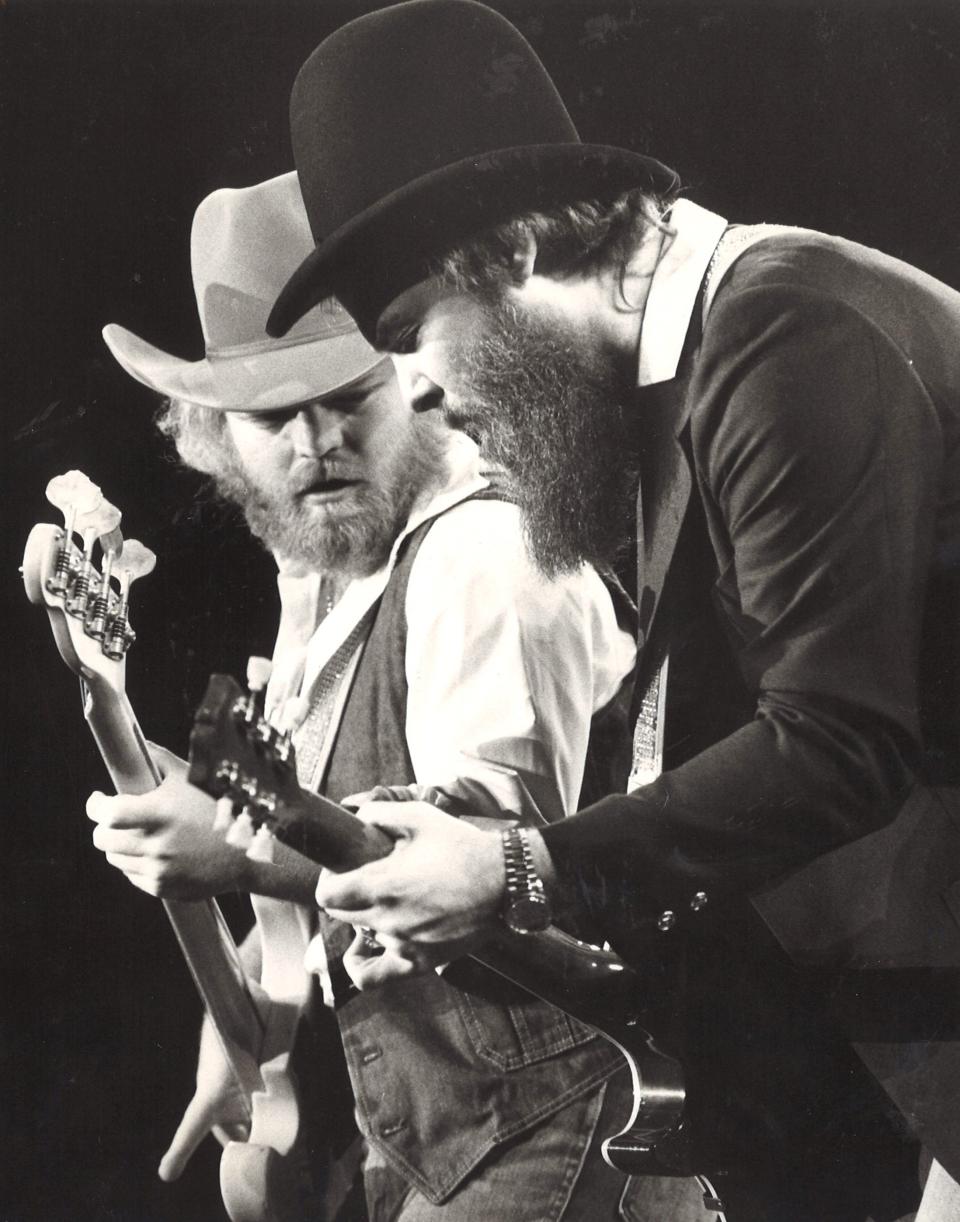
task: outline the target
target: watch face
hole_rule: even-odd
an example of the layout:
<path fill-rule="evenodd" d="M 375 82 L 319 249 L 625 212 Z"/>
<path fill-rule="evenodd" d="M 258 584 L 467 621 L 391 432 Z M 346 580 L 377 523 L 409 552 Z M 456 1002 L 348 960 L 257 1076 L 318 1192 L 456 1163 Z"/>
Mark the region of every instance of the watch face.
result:
<path fill-rule="evenodd" d="M 547 928 L 550 923 L 551 915 L 549 904 L 545 896 L 526 895 L 512 898 L 505 913 L 505 919 L 509 928 L 518 933 L 526 933 L 539 932 Z"/>

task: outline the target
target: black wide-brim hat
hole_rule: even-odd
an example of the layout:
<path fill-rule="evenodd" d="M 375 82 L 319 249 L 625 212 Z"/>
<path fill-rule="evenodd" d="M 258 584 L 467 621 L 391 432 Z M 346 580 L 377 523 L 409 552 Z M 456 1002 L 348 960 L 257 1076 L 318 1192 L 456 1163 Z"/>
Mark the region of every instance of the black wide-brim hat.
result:
<path fill-rule="evenodd" d="M 282 335 L 314 304 L 336 294 L 371 341 L 377 319 L 392 299 L 426 275 L 431 262 L 474 235 L 515 215 L 581 199 L 608 199 L 630 188 L 642 188 L 657 196 L 670 195 L 678 185 L 677 175 L 655 159 L 617 147 L 582 143 L 557 90 L 533 49 L 507 19 L 474 0 L 412 0 L 354 19 L 325 40 L 302 66 L 291 95 L 291 136 L 303 197 L 316 246 L 283 288 L 266 325 L 270 335 Z"/>

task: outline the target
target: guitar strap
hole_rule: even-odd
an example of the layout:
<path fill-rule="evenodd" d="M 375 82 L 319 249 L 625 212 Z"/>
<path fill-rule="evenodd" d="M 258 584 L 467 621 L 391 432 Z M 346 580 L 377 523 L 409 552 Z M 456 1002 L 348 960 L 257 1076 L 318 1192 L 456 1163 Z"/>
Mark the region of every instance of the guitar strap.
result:
<path fill-rule="evenodd" d="M 294 735 L 297 763 L 298 781 L 302 787 L 316 792 L 326 767 L 325 750 L 330 726 L 341 689 L 375 618 L 379 604 L 379 598 L 367 610 L 345 639 L 324 665 L 311 689 L 309 712 Z"/>
<path fill-rule="evenodd" d="M 666 701 L 669 671 L 669 652 L 652 675 L 640 699 L 634 731 L 631 768 L 628 783 L 628 791 L 653 783 L 662 772 Z M 700 327 L 704 325 L 716 292 L 724 277 L 737 259 L 753 244 L 769 237 L 794 233 L 795 229 L 785 226 L 761 224 L 749 226 L 735 226 L 727 229 L 721 236 L 705 273 L 702 290 Z"/>

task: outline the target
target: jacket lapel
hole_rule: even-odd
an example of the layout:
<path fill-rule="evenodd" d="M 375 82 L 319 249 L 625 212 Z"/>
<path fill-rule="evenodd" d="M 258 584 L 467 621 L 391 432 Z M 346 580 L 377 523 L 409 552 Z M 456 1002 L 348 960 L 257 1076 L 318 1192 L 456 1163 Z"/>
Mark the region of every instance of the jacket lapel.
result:
<path fill-rule="evenodd" d="M 637 581 L 639 624 L 638 641 L 642 647 L 649 641 L 665 583 L 691 493 L 692 478 L 687 457 L 677 435 L 686 421 L 690 362 L 685 362 L 687 372 L 668 383 L 659 384 L 644 391 L 640 407 L 642 435 L 637 512 Z"/>

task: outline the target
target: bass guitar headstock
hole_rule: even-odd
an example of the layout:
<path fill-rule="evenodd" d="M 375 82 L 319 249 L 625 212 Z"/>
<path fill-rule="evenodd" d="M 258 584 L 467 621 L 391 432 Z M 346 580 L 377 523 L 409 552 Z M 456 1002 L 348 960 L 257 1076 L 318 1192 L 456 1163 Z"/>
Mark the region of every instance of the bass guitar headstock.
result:
<path fill-rule="evenodd" d="M 119 527 L 121 513 L 81 471 L 70 471 L 49 481 L 46 497 L 64 514 L 63 528 L 45 522 L 35 526 L 28 537 L 22 567 L 25 589 L 30 602 L 46 607 L 59 652 L 69 668 L 85 679 L 103 682 L 115 692 L 123 692 L 126 653 L 136 637 L 128 619 L 131 583 L 152 571 L 157 560 L 153 552 L 135 540 L 124 540 Z"/>

